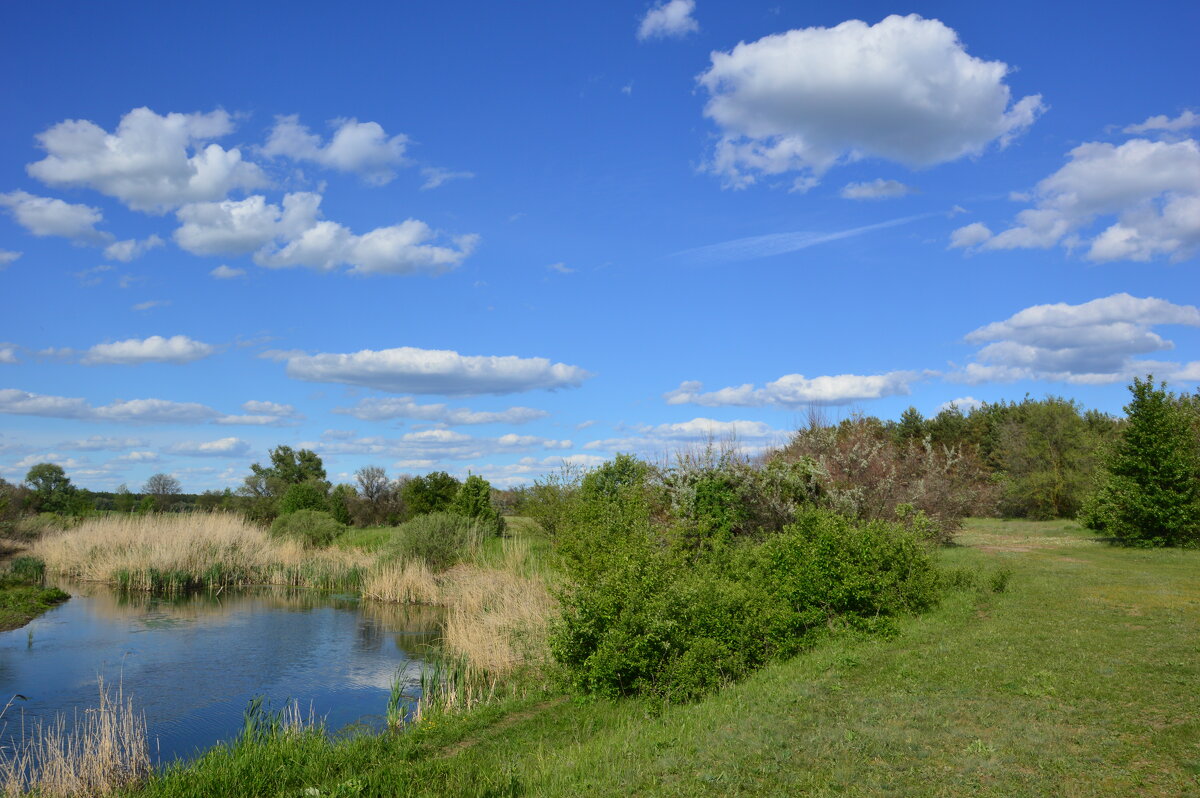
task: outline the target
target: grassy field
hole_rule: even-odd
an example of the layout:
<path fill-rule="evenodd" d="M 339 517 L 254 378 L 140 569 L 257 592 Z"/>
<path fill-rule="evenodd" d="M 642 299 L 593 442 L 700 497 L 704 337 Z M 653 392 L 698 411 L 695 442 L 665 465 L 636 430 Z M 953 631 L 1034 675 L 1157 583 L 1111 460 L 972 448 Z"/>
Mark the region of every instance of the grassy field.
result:
<path fill-rule="evenodd" d="M 1186 796 L 1200 792 L 1200 552 L 1130 550 L 1110 547 L 1068 522 L 1039 523 L 973 520 L 943 559 L 949 567 L 1013 572 L 1005 593 L 967 589 L 952 593 L 935 612 L 906 621 L 893 639 L 839 637 L 791 661 L 775 665 L 697 705 L 663 707 L 641 701 L 579 702 L 549 692 L 459 715 L 429 717 L 409 733 L 329 743 L 314 734 L 214 752 L 196 764 L 158 778 L 134 794 L 167 796 L 602 795 Z"/>
<path fill-rule="evenodd" d="M 37 616 L 68 599 L 69 595 L 61 590 L 43 585 L 44 567 L 40 561 L 22 557 L 7 563 L 6 569 L 0 572 L 0 631 L 8 631 L 22 627 Z"/>

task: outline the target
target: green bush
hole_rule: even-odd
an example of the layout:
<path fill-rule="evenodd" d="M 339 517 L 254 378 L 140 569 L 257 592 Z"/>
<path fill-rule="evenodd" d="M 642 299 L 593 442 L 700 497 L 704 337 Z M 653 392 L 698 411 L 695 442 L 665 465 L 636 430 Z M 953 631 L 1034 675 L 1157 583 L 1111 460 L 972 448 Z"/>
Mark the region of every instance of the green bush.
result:
<path fill-rule="evenodd" d="M 443 512 L 418 516 L 399 526 L 395 535 L 392 555 L 396 557 L 423 559 L 433 571 L 444 570 L 459 561 L 471 551 L 479 546 L 485 534 L 484 528 L 475 520 L 456 513 Z"/>
<path fill-rule="evenodd" d="M 43 560 L 37 557 L 27 556 L 22 556 L 13 559 L 10 566 L 10 572 L 14 578 L 33 584 L 42 584 L 45 572 L 45 564 Z"/>
<path fill-rule="evenodd" d="M 775 531 L 758 526 L 754 534 L 734 534 L 753 515 L 760 496 L 737 497 L 751 480 L 730 480 L 722 469 L 688 478 L 690 500 L 672 502 L 676 515 L 664 511 L 663 486 L 649 467 L 621 457 L 589 474 L 581 484 L 577 508 L 556 541 L 568 582 L 559 595 L 563 612 L 551 635 L 551 649 L 575 690 L 606 696 L 649 694 L 672 700 L 692 700 L 775 659 L 796 653 L 831 628 L 848 627 L 875 632 L 890 631 L 894 618 L 927 608 L 938 599 L 941 584 L 921 529 L 883 521 L 863 522 L 796 504 L 791 511 L 793 522 Z"/>
<path fill-rule="evenodd" d="M 345 527 L 341 524 L 329 513 L 310 509 L 303 509 L 278 517 L 271 526 L 271 534 L 276 537 L 298 540 L 309 548 L 327 547 L 345 531 Z"/>
<path fill-rule="evenodd" d="M 279 502 L 278 509 L 281 516 L 301 510 L 314 510 L 324 512 L 328 512 L 330 508 L 324 485 L 310 481 L 288 485 Z"/>
<path fill-rule="evenodd" d="M 449 508 L 451 512 L 476 520 L 485 532 L 494 535 L 502 535 L 506 526 L 504 519 L 492 504 L 490 482 L 477 475 L 470 475 L 460 487 Z"/>

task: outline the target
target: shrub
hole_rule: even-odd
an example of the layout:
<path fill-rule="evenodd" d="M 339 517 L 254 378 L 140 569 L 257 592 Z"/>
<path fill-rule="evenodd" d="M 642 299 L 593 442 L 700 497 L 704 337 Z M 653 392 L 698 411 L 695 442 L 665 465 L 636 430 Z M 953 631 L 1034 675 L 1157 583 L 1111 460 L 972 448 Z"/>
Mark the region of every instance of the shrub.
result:
<path fill-rule="evenodd" d="M 449 508 L 451 512 L 476 520 L 487 534 L 502 535 L 506 526 L 503 518 L 492 504 L 491 497 L 491 486 L 488 481 L 477 475 L 470 475 L 460 487 Z"/>
<path fill-rule="evenodd" d="M 271 526 L 271 534 L 276 537 L 287 538 L 299 541 L 308 548 L 319 548 L 328 546 L 345 531 L 345 527 L 341 524 L 329 513 L 310 509 L 303 509 L 278 517 Z"/>
<path fill-rule="evenodd" d="M 330 508 L 324 485 L 310 481 L 288 485 L 279 502 L 278 511 L 281 516 L 301 510 L 311 510 L 328 512 Z"/>
<path fill-rule="evenodd" d="M 473 519 L 454 513 L 433 513 L 417 517 L 397 527 L 393 555 L 402 558 L 421 558 L 433 571 L 442 571 L 459 561 L 469 552 L 479 546 L 484 535 L 483 527 Z"/>

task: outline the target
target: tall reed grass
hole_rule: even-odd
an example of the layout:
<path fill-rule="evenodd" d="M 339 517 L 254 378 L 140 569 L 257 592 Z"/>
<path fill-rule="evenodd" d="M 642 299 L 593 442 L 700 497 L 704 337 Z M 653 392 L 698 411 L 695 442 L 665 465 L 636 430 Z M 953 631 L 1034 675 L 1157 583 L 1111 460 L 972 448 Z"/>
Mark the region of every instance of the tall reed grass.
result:
<path fill-rule="evenodd" d="M 90 519 L 75 528 L 48 535 L 34 545 L 32 553 L 46 562 L 47 571 L 80 580 L 108 582 L 124 589 L 175 593 L 196 588 L 264 584 L 358 591 L 368 560 L 364 555 L 340 550 L 307 550 L 298 542 L 273 538 L 267 532 L 232 514 L 185 514 L 105 517 Z"/>
<path fill-rule="evenodd" d="M 50 724 L 35 722 L 28 736 L 21 730 L 23 744 L 9 756 L 0 760 L 0 780 L 5 796 L 20 796 L 32 793 L 45 798 L 89 798 L 108 795 L 141 782 L 151 774 L 145 716 L 134 710 L 131 698 L 125 697 L 119 684 L 114 696 L 100 679 L 99 684 L 99 706 L 75 714 L 71 727 L 62 713 Z"/>

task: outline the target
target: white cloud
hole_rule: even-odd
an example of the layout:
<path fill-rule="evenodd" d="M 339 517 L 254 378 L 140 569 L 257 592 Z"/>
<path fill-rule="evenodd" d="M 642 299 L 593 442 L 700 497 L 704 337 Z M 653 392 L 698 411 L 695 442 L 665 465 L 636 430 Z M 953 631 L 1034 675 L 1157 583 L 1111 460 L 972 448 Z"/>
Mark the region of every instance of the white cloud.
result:
<path fill-rule="evenodd" d="M 484 477 L 495 487 L 510 487 L 528 482 L 532 479 L 559 470 L 565 466 L 572 466 L 585 469 L 590 469 L 601 465 L 609 459 L 601 455 L 587 454 L 573 454 L 564 456 L 552 456 L 543 458 L 527 457 L 521 458 L 517 462 L 503 465 L 487 465 L 471 468 L 472 472 Z"/>
<path fill-rule="evenodd" d="M 1034 207 L 1018 212 L 1015 225 L 980 243 L 985 250 L 1087 246 L 1086 258 L 1095 261 L 1130 260 L 1144 262 L 1163 255 L 1174 261 L 1190 258 L 1200 246 L 1200 146 L 1194 138 L 1171 143 L 1138 138 L 1118 145 L 1088 141 L 1069 152 L 1070 162 L 1038 184 L 1034 193 Z M 1094 222 L 1105 217 L 1116 220 L 1094 235 L 1086 231 Z"/>
<path fill-rule="evenodd" d="M 15 191 L 0 195 L 0 206 L 7 208 L 17 222 L 33 235 L 41 237 L 52 236 L 65 237 L 78 244 L 101 245 L 112 239 L 111 234 L 97 230 L 94 226 L 103 220 L 102 213 L 96 208 L 81 204 L 72 204 L 59 199 L 36 196 L 24 191 Z"/>
<path fill-rule="evenodd" d="M 155 248 L 163 246 L 164 242 L 158 235 L 153 234 L 144 240 L 140 241 L 133 239 L 117 241 L 106 247 L 104 253 L 106 258 L 123 262 L 129 262 Z"/>
<path fill-rule="evenodd" d="M 639 40 L 658 38 L 680 38 L 699 31 L 699 24 L 692 15 L 695 9 L 695 0 L 667 0 L 656 5 L 650 9 L 640 22 L 637 34 Z"/>
<path fill-rule="evenodd" d="M 626 436 L 592 441 L 583 445 L 584 450 L 637 453 L 652 456 L 668 456 L 677 451 L 697 445 L 712 443 L 719 445 L 734 443 L 743 454 L 758 452 L 787 438 L 786 433 L 762 422 L 744 420 L 726 421 L 698 417 L 685 422 L 634 426 Z"/>
<path fill-rule="evenodd" d="M 1010 67 L 999 61 L 985 61 L 968 55 L 954 30 L 940 22 L 913 16 L 890 16 L 873 26 L 854 19 L 832 28 L 800 28 L 738 45 L 730 52 L 712 52 L 712 66 L 697 79 L 711 96 L 704 113 L 719 126 L 722 136 L 706 168 L 721 176 L 728 187 L 745 187 L 765 176 L 794 172 L 817 178 L 837 163 L 868 157 L 882 158 L 913 167 L 926 167 L 981 153 L 993 141 L 1003 146 L 1031 125 L 1043 108 L 1040 95 L 1028 96 L 1012 105 L 1010 88 L 1003 81 Z"/>
<path fill-rule="evenodd" d="M 249 400 L 241 405 L 246 414 L 224 416 L 215 420 L 215 423 L 223 425 L 284 426 L 292 426 L 304 417 L 292 405 L 266 401 Z"/>
<path fill-rule="evenodd" d="M 245 276 L 246 272 L 242 269 L 232 268 L 223 264 L 211 270 L 210 274 L 213 278 L 221 280 L 230 280 Z"/>
<path fill-rule="evenodd" d="M 913 192 L 912 188 L 896 180 L 885 180 L 880 178 L 868 182 L 848 183 L 840 190 L 840 196 L 847 199 L 866 200 L 872 200 L 896 198 L 905 196 Z"/>
<path fill-rule="evenodd" d="M 19 259 L 23 253 L 21 252 L 4 250 L 0 249 L 0 270 L 4 269 L 9 265 Z"/>
<path fill-rule="evenodd" d="M 57 448 L 86 451 L 121 451 L 146 446 L 147 442 L 143 439 L 133 438 L 119 438 L 95 435 L 84 439 L 64 442 L 57 444 Z"/>
<path fill-rule="evenodd" d="M 445 183 L 453 180 L 468 179 L 473 179 L 475 174 L 468 171 L 454 171 L 438 167 L 428 167 L 420 169 L 422 176 L 426 178 L 425 182 L 421 185 L 421 190 L 429 190 L 439 187 Z"/>
<path fill-rule="evenodd" d="M 953 230 L 951 234 L 949 248 L 957 248 L 970 249 L 993 238 L 993 232 L 985 225 L 979 222 L 975 222 Z"/>
<path fill-rule="evenodd" d="M 1028 307 L 1005 320 L 980 327 L 967 335 L 964 340 L 982 347 L 959 376 L 970 383 L 1032 379 L 1061 381 L 1084 384 L 1100 384 L 1122 381 L 1149 371 L 1173 380 L 1188 367 L 1184 364 L 1134 359 L 1139 355 L 1170 350 L 1175 345 L 1150 329 L 1154 326 L 1173 324 L 1200 327 L 1200 309 L 1155 298 L 1139 298 L 1123 293 L 1075 305 L 1060 303 Z"/>
<path fill-rule="evenodd" d="M 467 235 L 455 237 L 441 244 L 434 243 L 439 235 L 423 222 L 413 219 L 357 235 L 343 225 L 320 218 L 321 195 L 309 192 L 297 192 L 285 196 L 281 207 L 266 203 L 264 196 L 255 195 L 244 200 L 194 204 L 183 207 L 176 213 L 182 224 L 173 235 L 180 247 L 194 254 L 205 255 L 255 253 L 254 259 L 259 265 L 275 268 L 301 266 L 330 270 L 346 264 L 352 273 L 365 274 L 383 273 L 408 274 L 417 272 L 440 273 L 456 268 L 475 249 L 479 236 Z"/>
<path fill-rule="evenodd" d="M 427 350 L 409 346 L 384 350 L 367 350 L 346 354 L 326 353 L 314 355 L 293 355 L 287 358 L 287 373 L 292 378 L 316 382 L 330 382 L 357 385 L 395 393 L 458 395 L 505 394 L 540 389 L 576 387 L 592 375 L 579 367 L 551 361 L 545 358 L 523 358 L 515 356 L 466 356 L 450 350 Z"/>
<path fill-rule="evenodd" d="M 983 406 L 984 402 L 969 396 L 958 398 L 945 402 L 938 406 L 936 412 L 938 413 L 955 408 L 964 414 L 968 413 Z"/>
<path fill-rule="evenodd" d="M 121 422 L 194 423 L 212 420 L 220 415 L 216 410 L 197 403 L 183 403 L 157 399 L 116 400 L 107 405 L 94 407 L 81 398 L 75 398 L 36 394 L 15 389 L 0 389 L 0 413 L 9 414 L 71 419 L 98 420 Z"/>
<path fill-rule="evenodd" d="M 1200 126 L 1200 115 L 1186 109 L 1177 117 L 1173 119 L 1169 118 L 1165 115 L 1157 115 L 1149 118 L 1142 123 L 1130 125 L 1123 128 L 1123 132 L 1129 134 L 1143 134 L 1155 131 L 1161 131 L 1172 133 Z"/>
<path fill-rule="evenodd" d="M 703 384 L 697 381 L 685 381 L 676 389 L 663 395 L 669 405 L 694 404 L 713 407 L 724 406 L 773 406 L 793 409 L 813 405 L 840 405 L 910 393 L 910 385 L 929 375 L 912 371 L 895 371 L 877 375 L 858 375 L 848 374 L 807 378 L 800 374 L 787 374 L 759 389 L 749 383 L 703 393 Z"/>
<path fill-rule="evenodd" d="M 74 275 L 79 281 L 82 286 L 91 287 L 101 284 L 103 278 L 99 275 L 115 270 L 113 266 L 107 265 L 100 265 L 74 273 Z"/>
<path fill-rule="evenodd" d="M 139 303 L 133 304 L 132 309 L 140 312 L 152 309 L 158 307 L 165 307 L 172 304 L 170 300 L 150 300 Z"/>
<path fill-rule="evenodd" d="M 557 262 L 549 265 L 547 268 L 552 271 L 562 274 L 570 274 L 574 273 L 578 270 L 570 267 L 569 267 L 563 262 Z"/>
<path fill-rule="evenodd" d="M 441 403 L 423 405 L 416 403 L 411 396 L 392 398 L 365 398 L 352 407 L 334 408 L 333 412 L 352 416 L 367 421 L 380 421 L 398 418 L 408 418 L 454 425 L 501 424 L 521 424 L 544 418 L 550 414 L 545 411 L 526 407 L 513 407 L 500 411 L 475 411 L 465 408 L 453 408 Z"/>
<path fill-rule="evenodd" d="M 96 345 L 87 350 L 81 361 L 84 365 L 117 364 L 134 365 L 144 363 L 166 363 L 183 364 L 207 357 L 214 353 L 216 347 L 192 339 L 183 335 L 176 335 L 169 338 L 155 335 L 144 339 L 129 339 L 117 342 Z"/>
<path fill-rule="evenodd" d="M 131 451 L 114 458 L 109 463 L 132 464 L 160 462 L 160 458 L 159 454 L 151 451 Z"/>
<path fill-rule="evenodd" d="M 0 343 L 0 364 L 6 364 L 10 365 L 20 363 L 16 353 L 17 351 L 16 346 L 11 344 Z"/>
<path fill-rule="evenodd" d="M 276 117 L 276 122 L 262 151 L 268 157 L 284 156 L 297 161 L 308 161 L 339 171 L 356 173 L 369 183 L 376 185 L 386 184 L 396 177 L 393 167 L 405 164 L 405 154 L 408 138 L 402 134 L 389 137 L 377 122 L 360 123 L 355 119 L 340 119 L 329 122 L 335 129 L 329 143 L 324 143 L 319 135 L 312 133 L 307 126 L 299 123 L 297 115 Z"/>
<path fill-rule="evenodd" d="M 116 198 L 135 210 L 160 213 L 185 203 L 221 199 L 234 189 L 252 189 L 269 183 L 258 166 L 243 160 L 239 149 L 226 150 L 209 140 L 229 134 L 234 129 L 229 114 L 221 110 L 203 114 L 170 113 L 163 117 L 144 107 L 131 110 L 121 120 L 114 134 L 87 120 L 66 120 L 36 136 L 47 157 L 26 167 L 29 174 L 47 184 L 58 186 L 85 186 Z"/>
<path fill-rule="evenodd" d="M 461 461 L 499 455 L 505 455 L 538 449 L 549 450 L 570 449 L 572 441 L 511 434 L 498 437 L 476 437 L 452 430 L 431 429 L 408 433 L 398 438 L 369 437 L 328 439 L 314 442 L 303 442 L 298 445 L 324 454 L 358 454 L 395 457 L 405 461 L 411 467 L 429 467 L 444 461 Z"/>
<path fill-rule="evenodd" d="M 247 454 L 251 447 L 247 441 L 234 437 L 228 437 L 210 441 L 188 441 L 177 443 L 167 447 L 166 451 L 170 453 L 191 456 L 239 456 Z"/>

